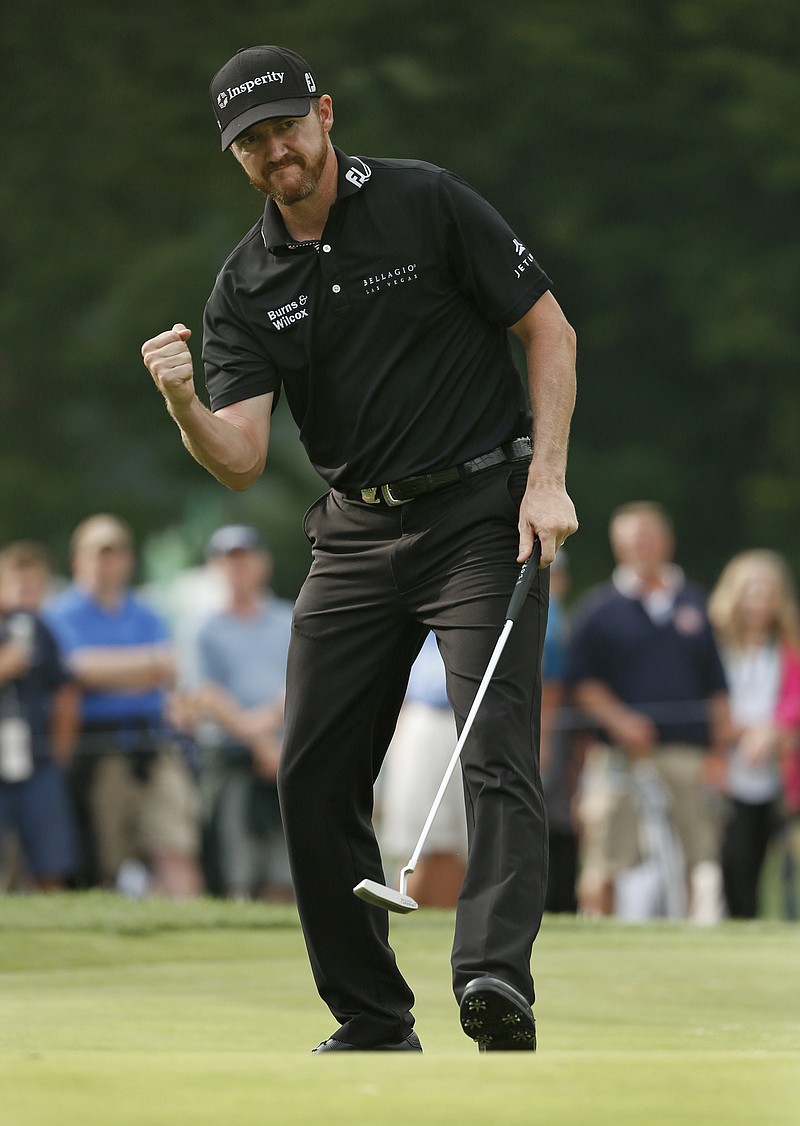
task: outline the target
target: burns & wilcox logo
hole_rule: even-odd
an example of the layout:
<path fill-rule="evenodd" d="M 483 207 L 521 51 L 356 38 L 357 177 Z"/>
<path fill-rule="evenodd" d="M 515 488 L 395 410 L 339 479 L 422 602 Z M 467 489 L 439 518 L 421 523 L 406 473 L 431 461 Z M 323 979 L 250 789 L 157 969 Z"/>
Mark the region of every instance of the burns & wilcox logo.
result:
<path fill-rule="evenodd" d="M 308 319 L 307 295 L 301 294 L 294 300 L 274 310 L 267 310 L 267 314 L 272 326 L 277 332 L 294 325 L 304 319 Z"/>

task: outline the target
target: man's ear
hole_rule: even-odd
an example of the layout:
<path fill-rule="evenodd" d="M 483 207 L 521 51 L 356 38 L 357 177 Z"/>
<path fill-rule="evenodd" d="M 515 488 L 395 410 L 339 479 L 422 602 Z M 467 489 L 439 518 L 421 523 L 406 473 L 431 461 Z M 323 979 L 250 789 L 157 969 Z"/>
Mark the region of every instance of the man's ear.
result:
<path fill-rule="evenodd" d="M 332 100 L 329 95 L 321 95 L 319 99 L 319 115 L 322 126 L 325 132 L 329 132 L 333 125 L 334 119 Z"/>

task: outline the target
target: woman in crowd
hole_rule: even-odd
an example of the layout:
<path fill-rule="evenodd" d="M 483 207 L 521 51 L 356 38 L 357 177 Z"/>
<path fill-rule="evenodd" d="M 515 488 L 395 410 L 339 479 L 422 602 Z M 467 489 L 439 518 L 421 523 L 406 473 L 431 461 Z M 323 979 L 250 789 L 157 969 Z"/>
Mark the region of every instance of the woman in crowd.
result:
<path fill-rule="evenodd" d="M 797 873 L 800 862 L 800 659 L 791 652 L 785 666 L 776 712 L 777 723 L 784 730 L 787 743 L 783 774 L 783 805 L 786 818 L 785 843 L 781 873 L 784 902 L 784 914 L 787 919 L 797 921 L 800 916 Z"/>
<path fill-rule="evenodd" d="M 730 916 L 750 919 L 757 915 L 759 880 L 770 841 L 781 824 L 782 760 L 788 750 L 789 740 L 777 710 L 786 682 L 796 679 L 800 670 L 800 617 L 792 577 L 784 558 L 770 550 L 749 550 L 738 554 L 727 563 L 709 600 L 709 615 L 715 628 L 728 679 L 735 738 L 728 760 L 726 786 L 730 806 L 722 846 L 724 890 Z"/>

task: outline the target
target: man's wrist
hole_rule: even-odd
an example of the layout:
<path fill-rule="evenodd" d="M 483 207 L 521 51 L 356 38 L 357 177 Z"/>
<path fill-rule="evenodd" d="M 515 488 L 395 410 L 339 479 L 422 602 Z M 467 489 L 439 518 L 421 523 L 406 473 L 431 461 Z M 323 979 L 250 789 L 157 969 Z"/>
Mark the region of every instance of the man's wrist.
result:
<path fill-rule="evenodd" d="M 565 470 L 561 470 L 550 465 L 545 465 L 532 461 L 529 468 L 528 478 L 531 485 L 540 485 L 546 483 L 550 484 L 557 488 L 562 489 L 566 489 L 566 475 Z"/>
<path fill-rule="evenodd" d="M 170 415 L 177 424 L 182 427 L 184 422 L 189 420 L 195 412 L 197 406 L 201 404 L 196 392 L 193 391 L 192 396 L 184 402 L 175 402 L 168 399 L 166 401 L 167 408 Z"/>

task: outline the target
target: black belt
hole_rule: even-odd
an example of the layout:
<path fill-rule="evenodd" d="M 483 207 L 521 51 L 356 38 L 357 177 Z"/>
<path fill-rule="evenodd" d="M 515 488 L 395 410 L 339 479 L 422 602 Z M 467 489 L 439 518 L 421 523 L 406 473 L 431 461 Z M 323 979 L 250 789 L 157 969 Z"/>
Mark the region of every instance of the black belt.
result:
<path fill-rule="evenodd" d="M 404 504 L 416 498 L 464 480 L 476 474 L 505 463 L 529 461 L 531 456 L 531 440 L 527 436 L 513 440 L 487 453 L 458 465 L 431 473 L 411 477 L 398 481 L 344 493 L 350 499 L 359 499 L 370 504 L 377 504 L 383 501 L 390 506 Z"/>

